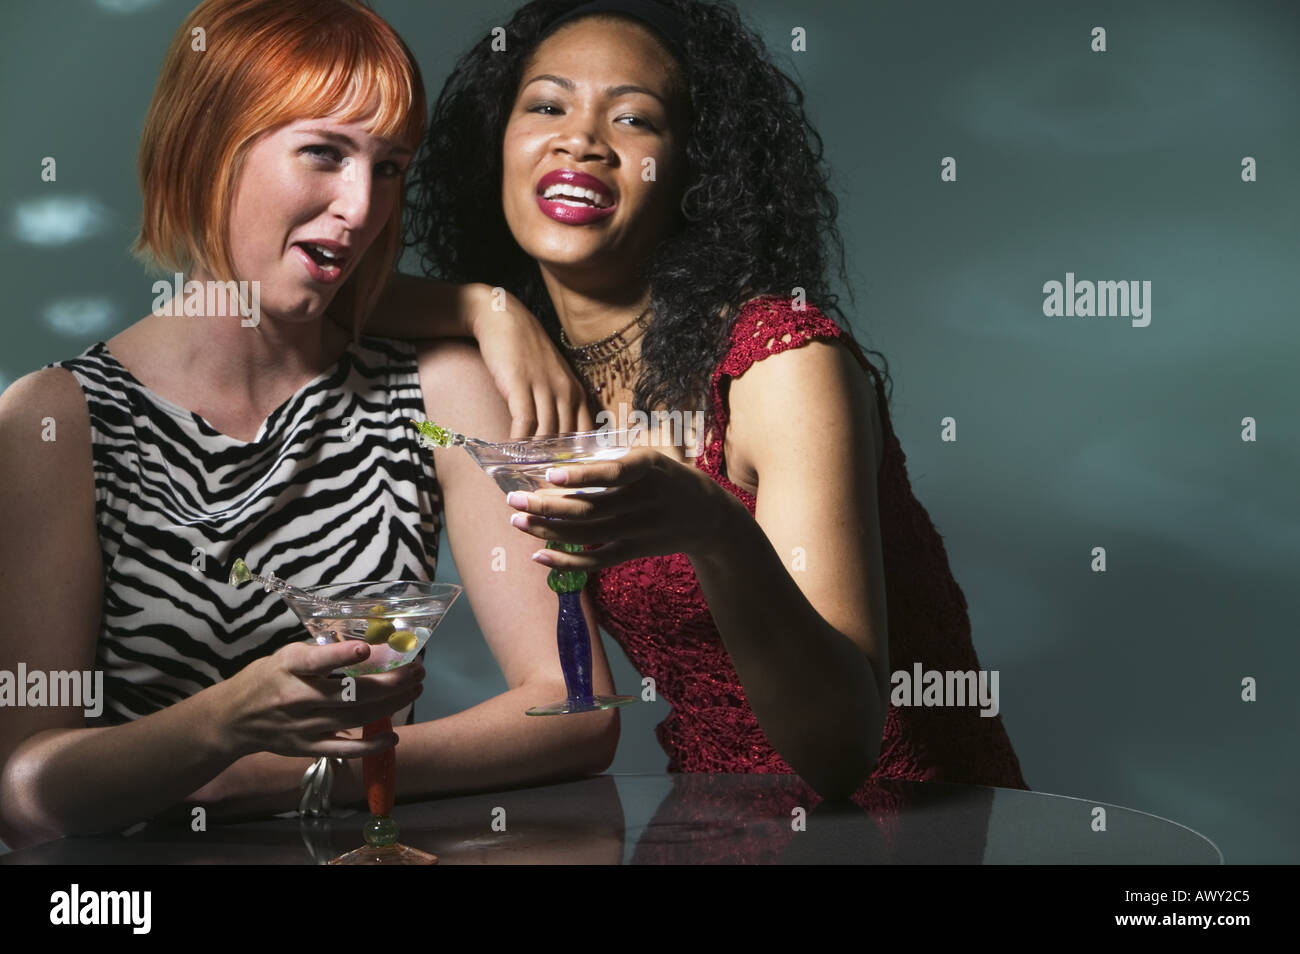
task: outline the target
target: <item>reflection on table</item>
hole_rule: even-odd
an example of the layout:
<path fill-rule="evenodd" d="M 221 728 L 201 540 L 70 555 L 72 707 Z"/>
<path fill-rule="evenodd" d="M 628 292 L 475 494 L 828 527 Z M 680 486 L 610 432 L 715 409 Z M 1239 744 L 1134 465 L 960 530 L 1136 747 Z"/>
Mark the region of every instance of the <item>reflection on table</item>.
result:
<path fill-rule="evenodd" d="M 795 775 L 633 775 L 598 777 L 570 783 L 433 800 L 398 806 L 394 813 L 407 844 L 439 855 L 440 864 L 845 864 L 979 864 L 983 863 L 1222 864 L 1222 855 L 1207 838 L 1176 823 L 1134 810 L 1081 799 L 1013 790 L 938 783 L 883 781 L 873 786 L 863 804 L 824 802 Z M 119 835 L 63 839 L 1 856 L 0 864 L 317 864 L 357 845 L 359 812 L 339 812 L 327 819 L 271 818 L 208 826 L 207 831 L 193 831 L 184 823 L 156 821 Z M 1106 808 L 1106 830 L 1095 829 L 1095 808 Z"/>

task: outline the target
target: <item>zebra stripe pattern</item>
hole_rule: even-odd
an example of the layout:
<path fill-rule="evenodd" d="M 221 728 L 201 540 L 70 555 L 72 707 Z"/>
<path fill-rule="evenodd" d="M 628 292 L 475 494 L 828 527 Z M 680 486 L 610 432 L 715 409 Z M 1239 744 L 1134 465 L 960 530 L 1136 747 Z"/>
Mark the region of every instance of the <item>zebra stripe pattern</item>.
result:
<path fill-rule="evenodd" d="M 254 440 L 246 443 L 220 433 L 199 416 L 151 392 L 114 359 L 102 341 L 75 358 L 54 364 L 73 373 L 81 387 L 90 413 L 97 521 L 104 566 L 104 599 L 95 667 L 105 672 L 105 710 L 97 724 L 118 724 L 152 713 L 231 676 L 255 660 L 307 635 L 295 616 L 278 597 L 253 584 L 234 589 L 227 581 L 234 558 L 242 556 L 256 573 L 271 572 L 299 586 L 384 579 L 432 580 L 437 561 L 442 503 L 431 454 L 418 447 L 406 419 L 425 417 L 414 345 L 390 339 L 362 338 L 329 370 L 307 384 L 268 416 Z"/>

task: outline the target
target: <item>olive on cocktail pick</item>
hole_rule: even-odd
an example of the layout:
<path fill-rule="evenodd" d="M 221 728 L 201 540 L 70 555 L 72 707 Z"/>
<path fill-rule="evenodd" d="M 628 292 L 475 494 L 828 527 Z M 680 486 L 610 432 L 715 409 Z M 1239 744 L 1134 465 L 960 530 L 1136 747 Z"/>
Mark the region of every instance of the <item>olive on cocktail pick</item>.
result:
<path fill-rule="evenodd" d="M 231 586 L 236 587 L 249 582 L 261 583 L 266 592 L 275 592 L 285 595 L 308 600 L 322 608 L 341 609 L 346 607 L 334 601 L 315 597 L 277 577 L 272 573 L 265 576 L 253 573 L 242 558 L 235 558 L 228 581 Z"/>
<path fill-rule="evenodd" d="M 416 428 L 420 436 L 417 440 L 424 446 L 445 448 L 462 445 L 467 442 L 466 436 L 440 426 L 430 421 L 417 421 L 413 419 L 408 419 L 409 423 Z"/>
<path fill-rule="evenodd" d="M 229 585 L 234 586 L 238 586 L 244 583 L 252 581 L 253 575 L 244 561 L 240 558 L 236 558 L 232 567 L 229 579 Z"/>

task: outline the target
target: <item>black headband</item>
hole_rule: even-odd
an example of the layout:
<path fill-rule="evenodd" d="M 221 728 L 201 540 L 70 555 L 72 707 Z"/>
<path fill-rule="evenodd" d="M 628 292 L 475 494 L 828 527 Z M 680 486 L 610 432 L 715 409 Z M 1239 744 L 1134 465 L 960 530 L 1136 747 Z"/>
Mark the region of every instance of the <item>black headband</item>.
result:
<path fill-rule="evenodd" d="M 602 13 L 621 14 L 637 20 L 653 29 L 663 40 L 671 52 L 680 59 L 684 59 L 687 32 L 685 24 L 675 12 L 654 0 L 594 0 L 579 6 L 556 18 L 547 28 L 545 35 L 550 35 L 560 26 L 586 15 Z"/>

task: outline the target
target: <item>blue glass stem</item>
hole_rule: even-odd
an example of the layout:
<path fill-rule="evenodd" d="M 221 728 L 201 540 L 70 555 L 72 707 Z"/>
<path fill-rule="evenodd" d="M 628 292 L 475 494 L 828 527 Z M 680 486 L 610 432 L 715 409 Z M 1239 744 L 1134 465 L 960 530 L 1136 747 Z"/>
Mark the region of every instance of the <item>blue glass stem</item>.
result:
<path fill-rule="evenodd" d="M 562 669 L 570 703 L 581 705 L 594 705 L 592 666 L 591 638 L 581 603 L 581 591 L 557 593 L 560 603 L 557 624 L 557 640 Z"/>

